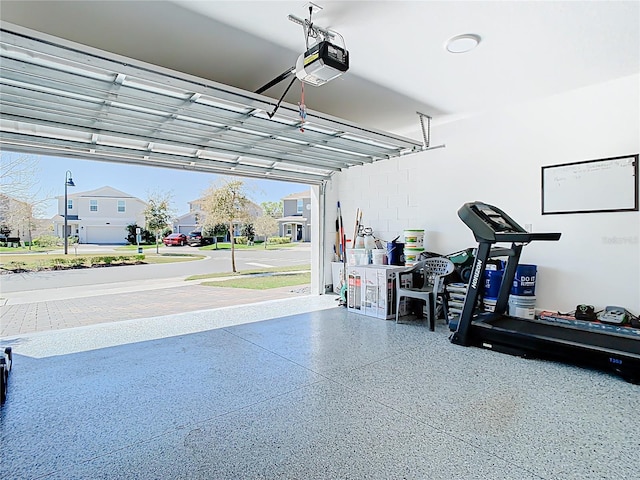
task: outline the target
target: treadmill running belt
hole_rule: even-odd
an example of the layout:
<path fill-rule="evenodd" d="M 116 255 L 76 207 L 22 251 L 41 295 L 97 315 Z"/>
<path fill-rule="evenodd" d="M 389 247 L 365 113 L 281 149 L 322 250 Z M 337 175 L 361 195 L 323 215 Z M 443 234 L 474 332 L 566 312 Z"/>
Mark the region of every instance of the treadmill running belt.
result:
<path fill-rule="evenodd" d="M 485 320 L 484 323 L 493 327 L 532 336 L 544 337 L 552 341 L 557 340 L 595 346 L 603 349 L 627 352 L 636 355 L 640 358 L 640 340 L 626 337 L 603 334 L 602 333 L 559 326 L 550 325 L 513 317 L 502 317 L 494 319 Z"/>

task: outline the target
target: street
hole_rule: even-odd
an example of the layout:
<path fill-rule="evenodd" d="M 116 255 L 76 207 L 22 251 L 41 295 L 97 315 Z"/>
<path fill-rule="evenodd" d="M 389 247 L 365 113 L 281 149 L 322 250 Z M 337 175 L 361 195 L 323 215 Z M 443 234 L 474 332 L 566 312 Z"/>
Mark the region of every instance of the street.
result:
<path fill-rule="evenodd" d="M 123 282 L 140 282 L 182 278 L 192 275 L 201 274 L 231 272 L 231 250 L 200 250 L 189 246 L 177 247 L 160 247 L 160 253 L 198 254 L 206 256 L 206 259 L 165 264 L 156 264 L 57 271 L 34 272 L 22 274 L 8 274 L 0 276 L 0 296 L 4 297 L 11 293 L 28 291 L 35 292 L 41 290 L 111 284 Z M 238 271 L 252 270 L 261 268 L 294 265 L 306 265 L 310 264 L 311 247 L 310 243 L 301 243 L 291 247 L 248 250 L 239 249 L 235 251 L 236 267 Z M 90 251 L 113 251 L 113 247 L 78 245 L 77 252 L 79 256 Z M 75 250 L 70 250 L 70 256 L 75 255 Z M 34 302 L 39 300 L 34 298 Z"/>
<path fill-rule="evenodd" d="M 36 272 L 0 275 L 0 337 L 77 327 L 134 319 L 147 318 L 283 299 L 308 294 L 308 289 L 286 287 L 261 290 L 201 286 L 199 281 L 185 282 L 186 277 L 198 274 L 231 272 L 231 254 L 229 250 L 200 250 L 186 246 L 182 247 L 160 247 L 160 253 L 196 253 L 204 255 L 204 259 L 184 262 Z M 271 267 L 310 264 L 311 244 L 299 244 L 292 247 L 248 250 L 236 250 L 236 265 L 238 272 Z M 108 254 L 114 252 L 113 247 L 81 245 L 77 249 L 78 255 L 99 251 Z M 77 254 L 74 246 L 71 256 Z"/>

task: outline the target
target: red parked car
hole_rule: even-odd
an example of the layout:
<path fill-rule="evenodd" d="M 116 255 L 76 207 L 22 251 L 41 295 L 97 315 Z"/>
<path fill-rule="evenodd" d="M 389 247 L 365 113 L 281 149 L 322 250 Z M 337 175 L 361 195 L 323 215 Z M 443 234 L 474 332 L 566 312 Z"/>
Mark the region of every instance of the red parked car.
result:
<path fill-rule="evenodd" d="M 163 239 L 163 243 L 167 246 L 176 245 L 182 246 L 186 244 L 187 242 L 187 236 L 181 233 L 174 233 L 169 235 Z"/>

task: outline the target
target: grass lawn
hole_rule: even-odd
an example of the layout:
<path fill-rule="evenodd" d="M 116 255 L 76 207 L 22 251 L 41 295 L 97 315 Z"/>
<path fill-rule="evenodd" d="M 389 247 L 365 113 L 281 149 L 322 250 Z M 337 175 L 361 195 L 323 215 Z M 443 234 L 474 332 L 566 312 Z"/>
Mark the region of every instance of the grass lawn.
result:
<path fill-rule="evenodd" d="M 193 247 L 194 250 L 231 250 L 231 244 L 228 242 L 219 242 L 215 244 L 198 247 Z M 240 250 L 264 250 L 265 248 L 264 243 L 260 243 L 249 246 L 242 244 L 235 244 L 235 249 Z M 268 244 L 266 249 L 289 248 L 298 245 L 295 243 L 286 243 L 282 244 Z M 123 251 L 131 251 L 136 252 L 138 247 L 135 245 L 128 245 L 119 247 L 114 250 Z M 151 245 L 143 245 L 139 246 L 145 251 L 156 248 L 155 244 Z M 158 247 L 166 247 L 161 242 Z"/>
<path fill-rule="evenodd" d="M 116 247 L 115 250 L 120 251 L 130 251 L 137 252 L 138 245 L 124 245 L 124 246 Z M 140 247 L 144 249 L 142 250 L 156 249 L 156 244 L 151 244 L 153 245 L 140 245 Z M 159 243 L 160 248 L 164 247 L 164 243 Z"/>
<path fill-rule="evenodd" d="M 303 273 L 283 273 L 268 275 L 258 275 L 241 277 L 224 280 L 205 282 L 201 283 L 201 285 L 218 287 L 239 288 L 263 290 L 274 288 L 311 284 L 311 275 L 309 271 Z"/>
<path fill-rule="evenodd" d="M 154 264 L 167 263 L 172 263 L 190 261 L 206 258 L 205 256 L 196 254 L 158 254 L 160 255 L 145 253 L 144 263 Z"/>
<path fill-rule="evenodd" d="M 107 255 L 99 253 L 89 253 L 81 255 L 68 254 L 70 255 L 38 253 L 29 255 L 19 254 L 4 254 L 0 255 L 0 268 L 8 267 L 12 265 L 19 265 L 22 270 L 35 271 L 45 269 L 52 266 L 60 259 L 67 262 L 79 262 L 84 259 L 83 263 L 90 263 L 91 258 L 107 257 L 108 256 L 113 258 L 126 257 L 132 259 L 136 257 L 135 253 L 123 255 Z M 170 255 L 162 254 L 158 255 L 154 254 L 145 254 L 141 262 L 149 264 L 181 262 L 195 260 L 205 258 L 201 255 L 193 254 Z"/>
<path fill-rule="evenodd" d="M 251 270 L 233 273 L 234 272 L 217 273 L 193 275 L 185 279 L 185 281 L 199 280 L 235 276 L 241 277 L 251 275 L 256 275 L 268 273 L 289 272 L 305 272 L 310 270 L 310 264 L 299 265 L 279 267 L 275 267 Z"/>
<path fill-rule="evenodd" d="M 228 242 L 218 242 L 216 248 L 216 244 L 209 245 L 201 247 L 198 247 L 198 249 L 205 250 L 230 250 L 232 245 Z M 256 250 L 265 249 L 264 243 L 258 243 L 250 246 L 242 244 L 235 244 L 235 249 L 250 250 Z M 267 244 L 266 249 L 288 248 L 293 247 L 297 245 L 297 243 L 285 243 L 281 244 Z"/>
<path fill-rule="evenodd" d="M 32 246 L 30 250 L 29 247 L 0 247 L 0 253 L 15 254 L 17 255 L 51 251 L 60 249 L 62 247 L 42 247 Z"/>

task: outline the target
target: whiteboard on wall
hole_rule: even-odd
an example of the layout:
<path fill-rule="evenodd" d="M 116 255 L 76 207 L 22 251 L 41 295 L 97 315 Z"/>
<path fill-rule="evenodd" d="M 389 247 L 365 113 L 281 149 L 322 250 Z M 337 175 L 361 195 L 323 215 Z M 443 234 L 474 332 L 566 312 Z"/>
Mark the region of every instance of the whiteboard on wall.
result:
<path fill-rule="evenodd" d="M 542 167 L 542 214 L 559 214 L 601 212 L 639 211 L 638 182 L 638 154 L 626 156 L 554 165 Z"/>

